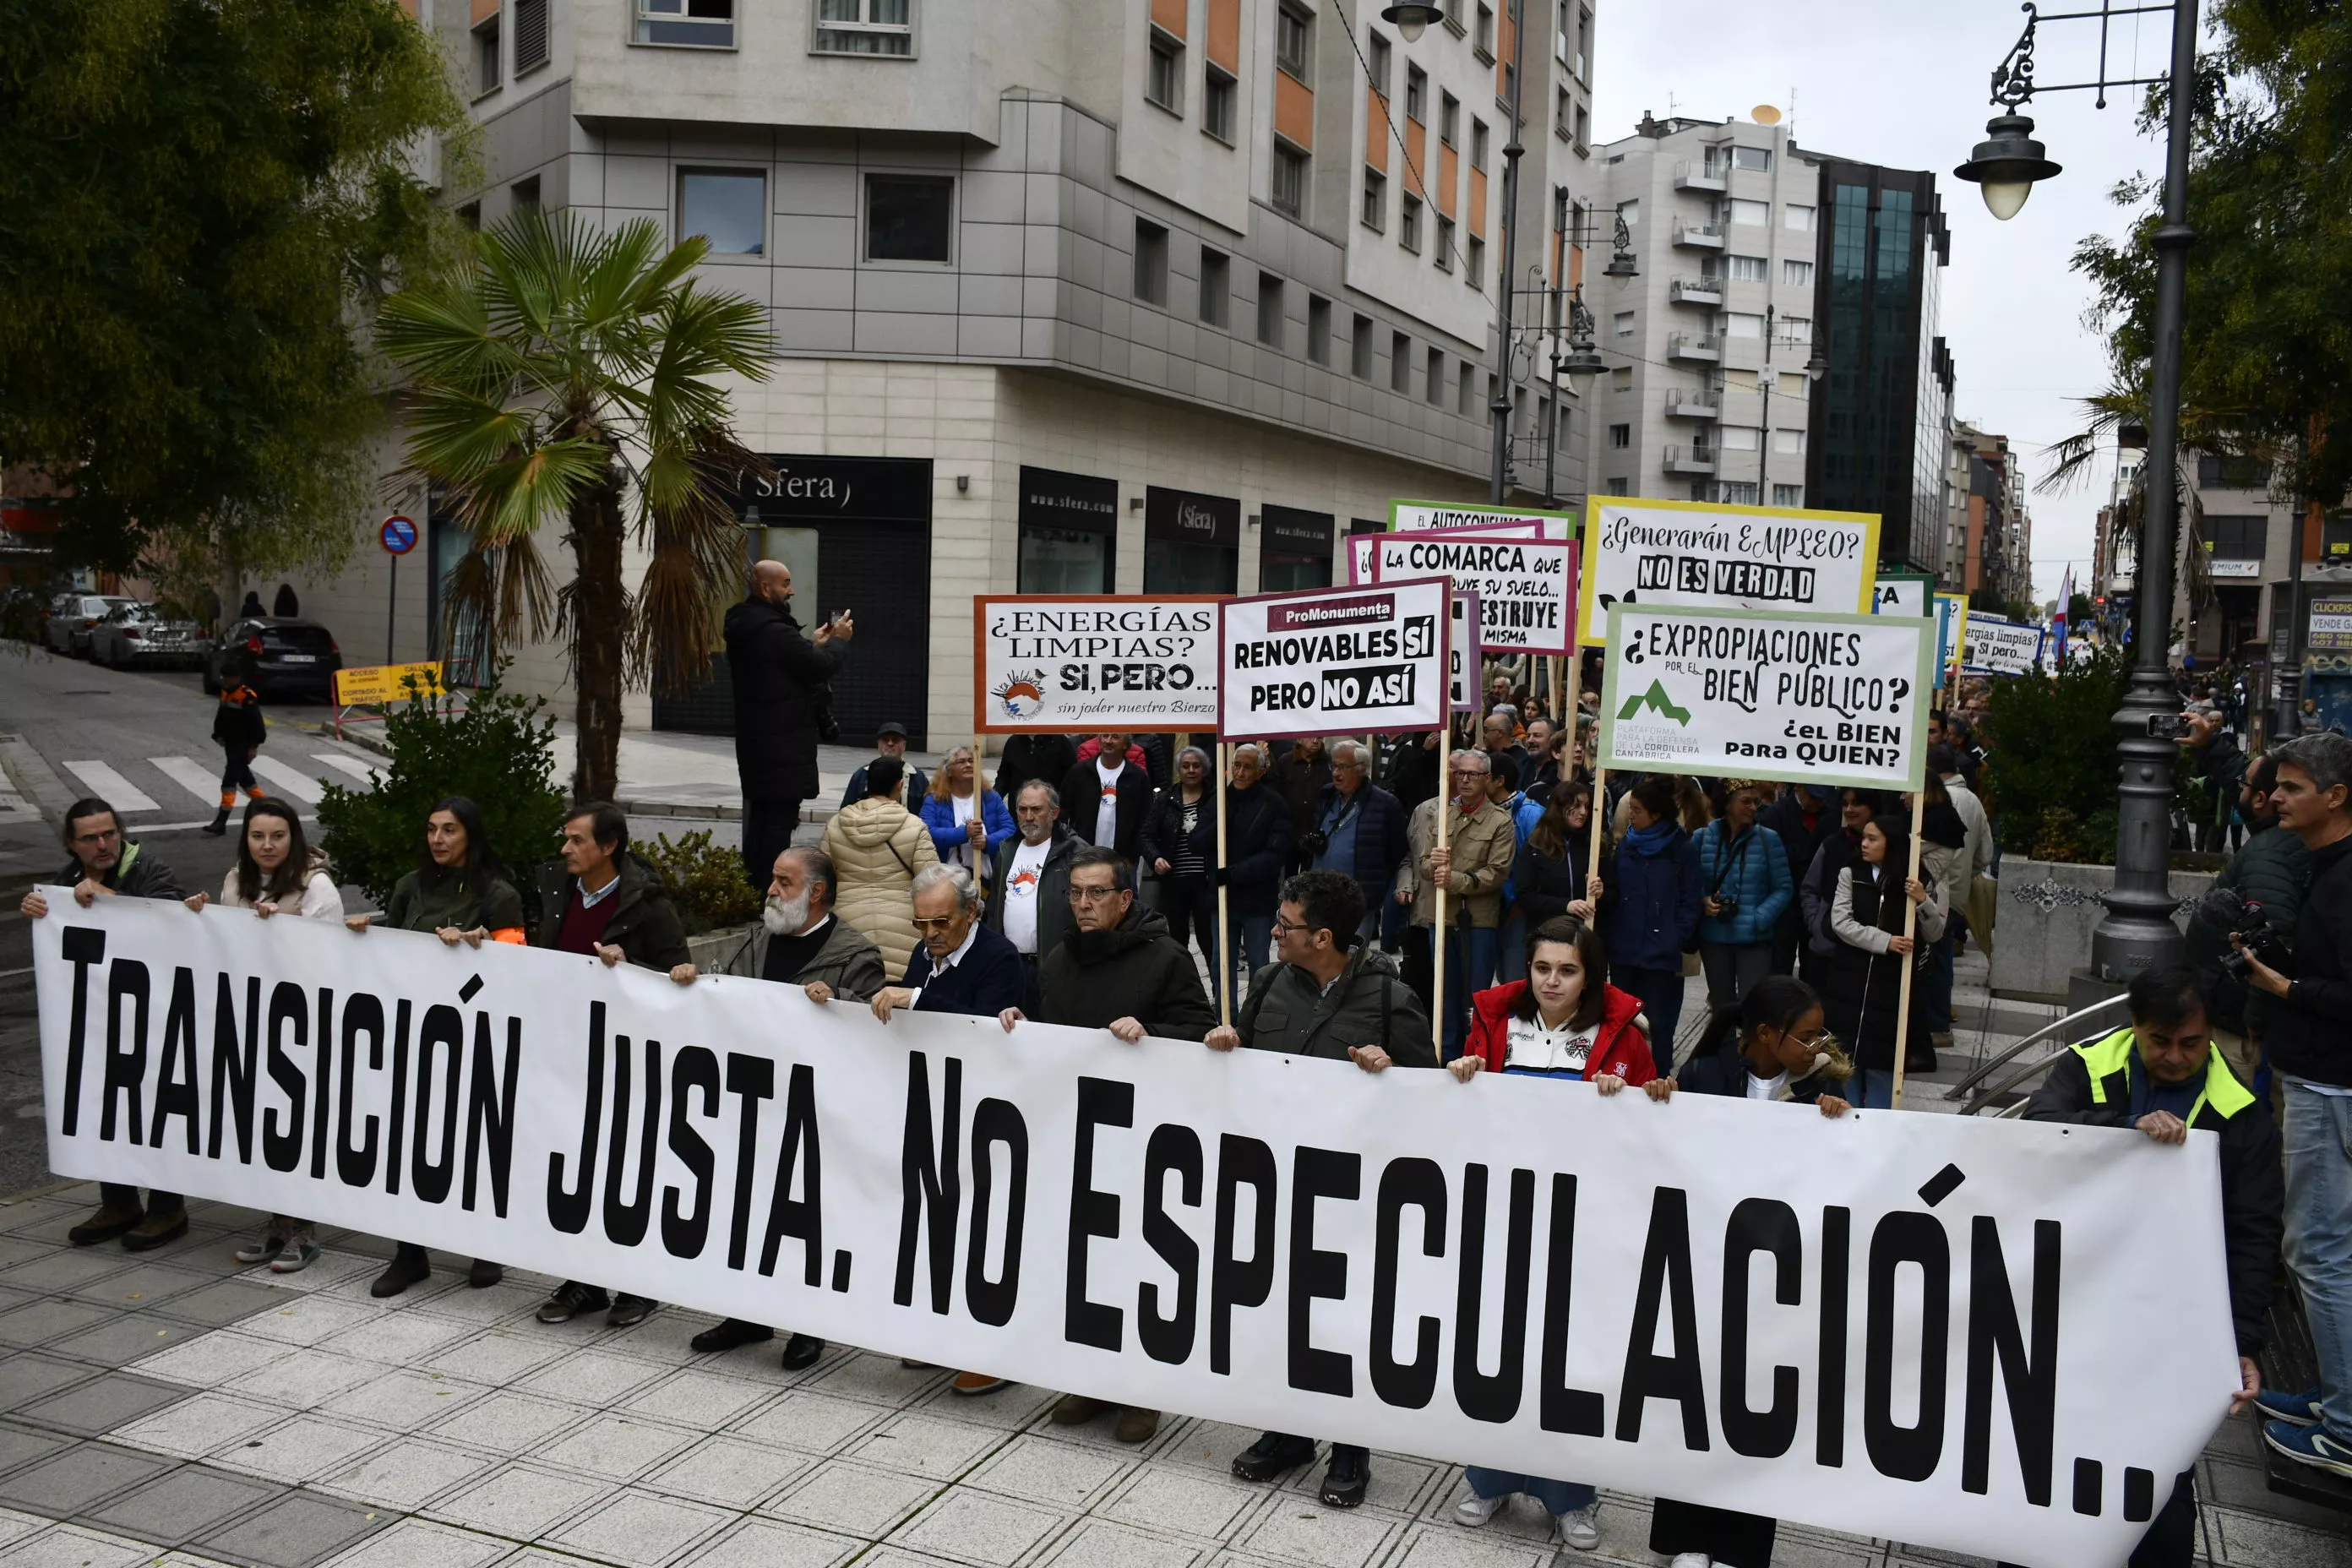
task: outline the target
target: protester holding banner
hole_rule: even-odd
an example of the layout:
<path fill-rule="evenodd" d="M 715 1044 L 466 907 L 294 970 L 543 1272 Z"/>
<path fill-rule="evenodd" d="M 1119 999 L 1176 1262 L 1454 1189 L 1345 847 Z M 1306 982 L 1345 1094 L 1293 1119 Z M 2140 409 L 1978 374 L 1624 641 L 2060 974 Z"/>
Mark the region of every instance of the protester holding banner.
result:
<path fill-rule="evenodd" d="M 1601 876 L 1586 889 L 1585 902 L 1570 904 L 1570 913 L 1591 921 L 1596 915 L 1612 959 L 1611 979 L 1621 988 L 1639 997 L 1650 1024 L 1651 1050 L 1659 1073 L 1671 1072 L 1685 991 L 1682 958 L 1702 915 L 1705 880 L 1696 847 L 1676 816 L 1675 784 L 1654 773 L 1640 781 L 1625 798 L 1628 826 L 1603 860 Z"/>
<path fill-rule="evenodd" d="M 1714 1028 L 1737 1015 L 1747 992 L 1770 971 L 1772 934 L 1781 913 L 1794 899 L 1794 879 L 1777 834 L 1758 824 L 1764 791 L 1753 782 L 1728 781 L 1723 816 L 1696 837 L 1706 890 L 1696 937 Z"/>
<path fill-rule="evenodd" d="M 1366 914 L 1360 935 L 1366 942 L 1378 941 L 1400 864 L 1409 850 L 1407 817 L 1402 803 L 1387 790 L 1370 782 L 1370 751 L 1354 740 L 1340 740 L 1331 747 L 1328 769 L 1329 778 L 1310 805 L 1307 835 L 1299 843 L 1299 858 L 1307 868 L 1330 870 L 1355 878 L 1362 891 Z"/>
<path fill-rule="evenodd" d="M 921 802 L 919 812 L 940 861 L 971 869 L 976 877 L 984 875 L 995 847 L 1016 834 L 1013 819 L 1001 796 L 977 784 L 973 750 L 960 745 L 943 760 Z"/>
<path fill-rule="evenodd" d="M 903 805 L 907 787 L 904 764 L 898 758 L 880 757 L 866 765 L 867 795 L 836 815 L 826 825 L 822 846 L 842 876 L 837 912 L 880 947 L 893 984 L 904 974 L 919 939 L 908 913 L 914 878 L 923 869 L 940 863 L 929 832 Z"/>
<path fill-rule="evenodd" d="M 1139 839 L 1141 858 L 1158 878 L 1158 910 L 1179 949 L 1197 945 L 1215 983 L 1222 969 L 1217 958 L 1216 880 L 1218 800 L 1210 778 L 1213 769 L 1209 755 L 1199 747 L 1187 746 L 1177 755 L 1174 784 L 1156 797 Z"/>
<path fill-rule="evenodd" d="M 438 801 L 427 816 L 419 866 L 395 882 L 382 923 L 395 931 L 435 933 L 446 946 L 479 946 L 484 940 L 522 946 L 525 942 L 523 910 L 519 893 L 493 847 L 478 806 L 467 797 L 452 795 Z M 395 1296 L 430 1276 L 430 1261 L 423 1246 L 401 1241 L 392 1260 L 371 1285 L 370 1295 L 380 1300 Z M 477 1257 L 468 1266 L 467 1284 L 474 1289 L 488 1289 L 505 1278 L 501 1264 Z M 356 933 L 372 929 L 370 915 L 349 916 L 344 923 Z"/>
<path fill-rule="evenodd" d="M 1363 921 L 1362 890 L 1354 879 L 1328 870 L 1308 870 L 1285 883 L 1276 930 L 1276 963 L 1252 976 L 1249 1000 L 1234 1024 L 1209 1030 L 1204 1041 L 1213 1050 L 1259 1049 L 1335 1062 L 1348 1060 L 1365 1072 L 1437 1066 L 1428 1019 L 1390 956 L 1351 938 Z M 1317 1450 L 1313 1437 L 1268 1430 L 1230 1464 L 1237 1479 L 1267 1482 L 1312 1461 Z M 1334 1442 L 1318 1500 L 1331 1508 L 1355 1508 L 1362 1503 L 1370 1482 L 1369 1447 Z"/>
<path fill-rule="evenodd" d="M 1071 916 L 1066 895 L 1068 866 L 1083 842 L 1060 821 L 1060 796 L 1051 784 L 1034 778 L 1021 787 L 1013 802 L 1018 836 L 998 846 L 991 881 L 997 893 L 988 900 L 983 919 L 988 928 L 1004 934 L 1019 953 L 1025 978 L 1022 1006 L 1032 1007 L 1037 1005 L 1039 963 L 1043 953 L 1055 947 L 1069 928 Z"/>
<path fill-rule="evenodd" d="M 900 984 L 883 987 L 869 1001 L 874 1016 L 886 1024 L 895 1009 L 992 1017 L 1019 1005 L 1027 979 L 1009 940 L 982 925 L 978 884 L 965 868 L 934 864 L 924 868 L 912 879 L 909 897 L 912 926 L 920 937 Z"/>
<path fill-rule="evenodd" d="M 1840 873 L 1857 858 L 1863 831 L 1880 812 L 1875 792 L 1848 787 L 1839 791 L 1840 825 L 1836 832 L 1824 839 L 1800 882 L 1798 901 L 1803 919 L 1805 977 L 1812 981 L 1839 950 L 1837 939 L 1830 928 L 1829 916 Z"/>
<path fill-rule="evenodd" d="M 1891 1109 L 1897 1053 L 1910 1048 L 1910 1040 L 1897 1040 L 1902 968 L 1914 963 L 1922 944 L 1940 938 L 1948 914 L 1942 889 L 1931 879 L 1906 879 L 1910 851 L 1907 821 L 1892 814 L 1878 816 L 1862 830 L 1856 859 L 1839 873 L 1831 906 L 1830 928 L 1839 945 L 1824 971 L 1822 991 L 1833 1029 L 1857 1065 L 1853 1102 L 1869 1109 Z M 1904 935 L 1905 899 L 1916 907 L 1916 935 Z M 1925 1038 L 1924 1019 L 1915 1011 L 1905 1025 L 1909 1035 Z"/>
<path fill-rule="evenodd" d="M 1411 893 L 1415 926 L 1434 929 L 1439 890 L 1447 892 L 1444 1016 L 1439 1021 L 1446 1061 L 1460 1054 L 1471 995 L 1492 983 L 1497 963 L 1503 896 L 1517 851 L 1517 831 L 1511 817 L 1493 804 L 1487 785 L 1493 765 L 1487 752 L 1467 750 L 1452 755 L 1449 771 L 1450 799 L 1430 801 L 1416 810 L 1408 831 L 1410 853 L 1400 873 L 1400 888 Z M 1437 837 L 1438 811 L 1450 815 L 1449 843 L 1441 848 Z"/>
<path fill-rule="evenodd" d="M 1225 889 L 1232 948 L 1223 966 L 1231 984 L 1245 978 L 1267 963 L 1285 868 L 1291 852 L 1289 807 L 1262 783 L 1266 763 L 1265 748 L 1255 742 L 1244 742 L 1232 748 L 1231 785 L 1223 805 L 1226 815 L 1225 865 L 1220 874 Z"/>
<path fill-rule="evenodd" d="M 1115 849 L 1132 864 L 1139 852 L 1141 830 L 1153 798 L 1153 786 L 1126 733 L 1107 732 L 1096 737 L 1097 748 L 1090 757 L 1085 753 L 1061 784 L 1062 820 L 1084 843 Z"/>

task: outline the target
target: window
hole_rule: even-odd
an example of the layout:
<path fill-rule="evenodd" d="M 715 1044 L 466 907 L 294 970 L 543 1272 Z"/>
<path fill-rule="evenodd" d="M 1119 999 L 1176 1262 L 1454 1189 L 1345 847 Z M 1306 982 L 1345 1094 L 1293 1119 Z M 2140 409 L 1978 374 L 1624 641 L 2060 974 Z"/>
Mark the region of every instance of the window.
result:
<path fill-rule="evenodd" d="M 1391 97 L 1391 66 L 1392 50 L 1389 40 L 1376 30 L 1370 33 L 1368 67 L 1371 88 L 1384 99 Z"/>
<path fill-rule="evenodd" d="M 1308 159 L 1305 153 L 1278 142 L 1275 148 L 1272 195 L 1273 203 L 1277 210 L 1293 216 L 1303 215 L 1307 184 Z"/>
<path fill-rule="evenodd" d="M 635 0 L 635 42 L 642 44 L 730 48 L 736 45 L 734 0 Z M 820 0 L 827 7 L 837 0 Z M 897 0 L 903 10 L 906 0 Z"/>
<path fill-rule="evenodd" d="M 1506 60 L 1502 65 L 1503 91 L 1499 96 L 1502 102 L 1507 104 L 1516 100 L 1517 74 L 1514 63 Z"/>
<path fill-rule="evenodd" d="M 547 64 L 550 57 L 548 0 L 513 0 L 515 75 L 519 76 Z"/>
<path fill-rule="evenodd" d="M 1557 89 L 1555 117 L 1555 133 L 1561 141 L 1572 140 L 1574 102 L 1570 90 L 1564 86 Z"/>
<path fill-rule="evenodd" d="M 1222 328 L 1228 324 L 1231 287 L 1229 258 L 1224 254 L 1204 247 L 1201 254 L 1198 310 L 1199 320 Z"/>
<path fill-rule="evenodd" d="M 1629 497 L 1629 480 L 1624 478 L 1612 478 L 1606 481 L 1604 493 L 1612 497 Z"/>
<path fill-rule="evenodd" d="M 1771 152 L 1768 149 L 1736 144 L 1732 151 L 1732 167 L 1738 170 L 1762 172 L 1769 171 L 1771 165 Z"/>
<path fill-rule="evenodd" d="M 1363 224 L 1376 230 L 1384 230 L 1386 176 L 1368 166 L 1364 173 L 1361 219 Z"/>
<path fill-rule="evenodd" d="M 815 49 L 823 53 L 858 54 L 907 58 L 912 56 L 911 0 L 818 0 Z M 686 0 L 689 5 L 711 4 L 713 0 Z"/>
<path fill-rule="evenodd" d="M 1576 75 L 1590 85 L 1590 47 L 1593 31 L 1591 11 L 1580 5 L 1578 18 L 1578 29 L 1575 57 L 1573 65 Z"/>
<path fill-rule="evenodd" d="M 1456 146 L 1459 119 L 1459 101 L 1450 93 L 1442 93 L 1439 121 L 1441 145 L 1450 147 Z"/>
<path fill-rule="evenodd" d="M 474 57 L 474 89 L 477 94 L 484 94 L 498 89 L 501 83 L 501 25 L 499 14 L 495 12 L 473 29 L 471 35 Z"/>
<path fill-rule="evenodd" d="M 1635 312 L 1628 310 L 1616 312 L 1613 319 L 1614 332 L 1617 337 L 1625 338 L 1633 336 L 1635 329 Z"/>
<path fill-rule="evenodd" d="M 1235 141 L 1236 89 L 1234 78 L 1212 65 L 1204 73 L 1203 131 L 1230 145 Z"/>
<path fill-rule="evenodd" d="M 1425 123 L 1427 120 L 1426 98 L 1427 89 L 1427 77 L 1425 71 L 1408 64 L 1406 73 L 1405 113 L 1409 119 Z"/>
<path fill-rule="evenodd" d="M 1773 450 L 1776 454 L 1789 456 L 1802 456 L 1806 449 L 1806 432 L 1802 429 L 1784 428 L 1775 429 L 1773 436 Z"/>
<path fill-rule="evenodd" d="M 1284 4 L 1276 10 L 1276 62 L 1278 68 L 1302 81 L 1307 80 L 1310 52 L 1311 16 L 1292 4 Z"/>
<path fill-rule="evenodd" d="M 1457 413 L 1465 417 L 1475 415 L 1475 368 L 1466 361 L 1460 365 L 1457 385 Z"/>
<path fill-rule="evenodd" d="M 1809 205 L 1785 205 L 1784 209 L 1784 226 L 1790 231 L 1808 232 L 1813 231 L 1815 219 L 1815 208 Z"/>
<path fill-rule="evenodd" d="M 1491 63 L 1493 58 L 1496 33 L 1495 25 L 1495 14 L 1491 5 L 1482 0 L 1476 6 L 1475 30 L 1473 36 L 1474 47 L 1478 53 Z"/>
<path fill-rule="evenodd" d="M 1629 423 L 1612 424 L 1608 428 L 1609 446 L 1612 449 L 1629 449 L 1631 446 L 1631 426 Z"/>
<path fill-rule="evenodd" d="M 538 208 L 541 200 L 541 181 L 539 175 L 534 174 L 516 181 L 509 187 L 510 211 Z"/>
<path fill-rule="evenodd" d="M 1168 230 L 1160 225 L 1139 218 L 1135 225 L 1135 240 L 1132 259 L 1132 295 L 1137 299 L 1163 307 L 1167 300 L 1168 257 Z"/>
<path fill-rule="evenodd" d="M 678 176 L 677 205 L 679 238 L 703 236 L 712 254 L 756 256 L 763 253 L 766 208 L 764 174 L 757 171 L 709 170 L 681 170 Z"/>
<path fill-rule="evenodd" d="M 1454 220 L 1441 216 L 1436 220 L 1434 263 L 1438 269 L 1452 272 L 1454 266 L 1454 239 L 1455 226 Z"/>
<path fill-rule="evenodd" d="M 2264 557 L 2269 519 L 2263 514 L 2240 514 L 2220 515 L 2208 513 L 2202 519 L 2203 532 L 2210 555 L 2221 560 L 2261 561 Z"/>
<path fill-rule="evenodd" d="M 1631 394 L 1633 386 L 1633 374 L 1631 367 L 1615 367 L 1611 373 L 1612 394 Z"/>
<path fill-rule="evenodd" d="M 1638 226 L 1640 219 L 1640 203 L 1638 198 L 1619 202 L 1616 207 L 1616 216 L 1631 226 Z"/>
<path fill-rule="evenodd" d="M 1260 342 L 1280 350 L 1284 343 L 1283 280 L 1272 274 L 1261 272 L 1259 281 L 1257 306 L 1256 337 Z"/>
<path fill-rule="evenodd" d="M 1360 314 L 1353 317 L 1351 335 L 1351 373 L 1360 379 L 1370 380 L 1373 368 L 1373 323 L 1370 318 Z"/>
<path fill-rule="evenodd" d="M 1810 396 L 1811 383 L 1810 378 L 1801 373 L 1783 373 L 1780 377 L 1780 392 L 1782 395 L 1807 400 Z"/>
<path fill-rule="evenodd" d="M 1183 72 L 1181 46 L 1155 26 L 1150 37 L 1150 57 L 1146 92 L 1148 102 L 1181 116 Z"/>
<path fill-rule="evenodd" d="M 1412 374 L 1410 338 L 1404 332 L 1394 332 L 1391 337 L 1391 386 L 1392 391 L 1401 395 L 1410 395 Z"/>
<path fill-rule="evenodd" d="M 1424 386 L 1424 399 L 1433 405 L 1442 405 L 1444 393 L 1444 357 L 1442 349 L 1432 347 L 1426 351 Z"/>
<path fill-rule="evenodd" d="M 1723 482 L 1717 486 L 1716 500 L 1718 504 L 1752 506 L 1759 504 L 1759 485 L 1754 481 Z"/>
<path fill-rule="evenodd" d="M 1736 339 L 1763 339 L 1765 321 L 1760 313 L 1744 312 L 1725 312 L 1721 318 L 1726 336 Z"/>
<path fill-rule="evenodd" d="M 1811 288 L 1812 283 L 1813 264 L 1809 261 L 1788 259 L 1783 261 L 1781 282 L 1786 286 L 1797 288 Z"/>
<path fill-rule="evenodd" d="M 1787 508 L 1801 508 L 1804 504 L 1804 492 L 1802 484 L 1788 484 L 1777 483 L 1772 486 L 1772 506 Z"/>
<path fill-rule="evenodd" d="M 1483 237 L 1474 235 L 1468 240 L 1465 270 L 1466 282 L 1475 289 L 1483 289 L 1484 271 L 1486 258 L 1486 243 Z"/>
<path fill-rule="evenodd" d="M 1470 165 L 1475 170 L 1483 171 L 1486 168 L 1489 146 L 1489 132 L 1487 125 L 1484 121 L 1474 117 L 1472 122 L 1470 153 Z"/>
<path fill-rule="evenodd" d="M 1330 363 L 1331 350 L 1331 302 L 1326 298 L 1310 296 L 1307 310 L 1307 357 L 1312 363 L 1328 366 Z"/>
<path fill-rule="evenodd" d="M 866 257 L 872 260 L 950 261 L 954 181 L 946 178 L 868 174 L 866 179 Z"/>
<path fill-rule="evenodd" d="M 469 232 L 478 232 L 481 226 L 481 208 L 479 200 L 462 205 L 457 210 L 457 215 L 461 225 Z"/>
<path fill-rule="evenodd" d="M 1778 318 L 1776 323 L 1777 340 L 1783 344 L 1799 348 L 1808 347 L 1811 340 L 1811 320 L 1808 318 L 1782 315 Z"/>
<path fill-rule="evenodd" d="M 1723 450 L 1750 452 L 1759 450 L 1762 431 L 1759 427 L 1734 425 L 1721 425 L 1717 430 L 1717 445 Z"/>
<path fill-rule="evenodd" d="M 1766 202 L 1734 198 L 1726 203 L 1728 222 L 1735 225 L 1766 226 L 1769 221 L 1769 204 Z"/>
<path fill-rule="evenodd" d="M 1764 281 L 1768 279 L 1767 258 L 1733 255 L 1727 258 L 1728 279 L 1733 281 Z"/>
<path fill-rule="evenodd" d="M 1407 194 L 1402 202 L 1401 229 L 1401 242 L 1405 249 L 1417 254 L 1421 248 L 1423 203 L 1416 197 Z"/>
<path fill-rule="evenodd" d="M 2198 484 L 2202 488 L 2258 489 L 2268 486 L 2270 476 L 2269 465 L 2260 458 L 2234 458 L 2207 454 L 2198 458 Z"/>
<path fill-rule="evenodd" d="M 1575 132 L 1574 142 L 1580 153 L 1590 145 L 1590 116 L 1588 109 L 1580 103 L 1575 110 Z"/>

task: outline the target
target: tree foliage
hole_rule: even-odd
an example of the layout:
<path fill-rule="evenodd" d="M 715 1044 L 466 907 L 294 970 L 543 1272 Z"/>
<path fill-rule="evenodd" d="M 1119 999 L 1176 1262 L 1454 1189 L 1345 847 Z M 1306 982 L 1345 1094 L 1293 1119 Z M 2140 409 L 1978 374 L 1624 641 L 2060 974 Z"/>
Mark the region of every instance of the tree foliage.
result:
<path fill-rule="evenodd" d="M 446 224 L 420 166 L 435 140 L 462 157 L 467 122 L 435 41 L 392 0 L 0 0 L 0 454 L 49 474 L 68 493 L 60 550 L 75 563 L 127 570 L 142 558 L 196 579 L 219 552 L 262 569 L 338 559 L 373 470 L 364 443 L 383 407 L 363 333 L 375 298 L 430 264 Z"/>
<path fill-rule="evenodd" d="M 2352 479 L 2352 10 L 2338 0 L 2219 0 L 2212 12 L 2221 47 L 2200 67 L 2187 213 L 2198 237 L 2188 256 L 2182 378 L 2183 447 L 2260 457 L 2273 462 L 2273 492 L 2283 500 L 2339 500 Z M 2097 289 L 2093 323 L 2108 332 L 2118 403 L 2144 411 L 2153 335 L 2159 182 L 2143 177 L 2117 187 L 2117 202 L 2143 209 L 2124 243 L 2093 236 L 2079 247 L 2074 264 Z M 2160 128 L 2166 89 L 2156 89 L 2142 121 Z"/>

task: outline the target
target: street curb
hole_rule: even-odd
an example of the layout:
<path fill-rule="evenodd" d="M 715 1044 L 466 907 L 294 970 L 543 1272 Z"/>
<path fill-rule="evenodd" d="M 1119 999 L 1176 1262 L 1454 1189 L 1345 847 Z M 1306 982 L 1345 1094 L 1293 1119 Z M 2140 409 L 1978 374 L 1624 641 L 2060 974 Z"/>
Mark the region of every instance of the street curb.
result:
<path fill-rule="evenodd" d="M 13 733 L 0 733 L 0 771 L 4 771 L 19 794 L 30 800 L 52 826 L 62 826 L 64 810 L 77 798 L 50 766 L 22 736 Z"/>

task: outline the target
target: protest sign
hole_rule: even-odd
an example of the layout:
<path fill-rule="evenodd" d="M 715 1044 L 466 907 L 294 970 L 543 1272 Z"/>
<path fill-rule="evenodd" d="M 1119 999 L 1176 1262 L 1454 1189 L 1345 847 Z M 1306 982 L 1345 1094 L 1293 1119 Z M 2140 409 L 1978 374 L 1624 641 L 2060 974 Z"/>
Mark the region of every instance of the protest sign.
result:
<path fill-rule="evenodd" d="M 1319 734 L 1423 731 L 1444 726 L 1448 694 L 1448 580 L 1431 578 L 1226 599 L 1220 607 L 1220 739 L 1232 741 Z"/>
<path fill-rule="evenodd" d="M 1933 578 L 1926 574 L 1895 573 L 1879 573 L 1873 590 L 1872 613 L 1885 615 L 1927 616 L 1932 613 Z"/>
<path fill-rule="evenodd" d="M 1939 682 L 1961 656 L 1968 611 L 1965 595 L 1939 594 L 1935 595 L 1937 633 L 1937 668 Z"/>
<path fill-rule="evenodd" d="M 2013 676 L 2031 673 L 2042 658 L 2045 628 L 2039 625 L 2015 622 L 1982 612 L 1969 611 L 1966 619 L 1962 668 L 1965 674 Z"/>
<path fill-rule="evenodd" d="M 1503 520 L 1468 523 L 1444 531 L 1449 536 L 1474 536 L 1492 540 L 1542 541 L 1548 537 L 1544 527 L 1536 522 Z M 1367 583 L 1374 580 L 1376 552 L 1383 534 L 1361 534 L 1349 536 L 1349 582 Z"/>
<path fill-rule="evenodd" d="M 1430 531 L 1374 535 L 1373 582 L 1440 574 L 1479 596 L 1483 647 L 1507 653 L 1566 654 L 1574 644 L 1576 545 L 1501 538 L 1482 531 L 1448 532 Z"/>
<path fill-rule="evenodd" d="M 1614 605 L 1600 720 L 1600 764 L 1604 767 L 1779 780 L 1823 786 L 1918 791 L 1924 782 L 1927 696 L 1935 683 L 1933 626 L 1925 617 L 1819 615 Z"/>
<path fill-rule="evenodd" d="M 1455 713 L 1474 710 L 1478 701 L 1477 685 L 1482 654 L 1478 595 L 1457 588 L 1449 594 L 1448 679 L 1448 710 Z"/>
<path fill-rule="evenodd" d="M 1216 595 L 974 595 L 973 710 L 979 732 L 1128 731 L 1155 731 L 1204 730 L 1213 725 L 1217 710 Z"/>
<path fill-rule="evenodd" d="M 1578 619 L 1585 645 L 1601 646 L 1606 635 L 1605 611 L 1615 603 L 1840 613 L 1869 613 L 1876 569 L 1880 520 L 1877 515 L 1591 496 L 1580 563 L 1582 598 Z"/>
<path fill-rule="evenodd" d="M 1390 503 L 1389 529 L 1393 532 L 1429 531 L 1458 531 L 1466 529 L 1511 528 L 1518 536 L 1564 543 L 1576 536 L 1579 519 L 1574 513 L 1476 504 L 1393 500 Z"/>
<path fill-rule="evenodd" d="M 534 948 L 445 946 L 433 937 L 117 897 L 80 910 L 60 887 L 33 930 L 50 1169 L 284 1213 L 908 1357 L 1150 1408 L 1695 1501 L 1986 1557 L 2048 1563 L 2120 1563 L 2174 1476 L 2195 1461 L 2236 1383 L 2213 1133 L 2167 1148 L 2132 1131 L 1756 1103 L 1683 1094 L 1667 1102 L 1487 1073 L 1473 1079 L 1169 1041 L 901 1010 L 889 1021 L 759 980 L 667 975 Z"/>

